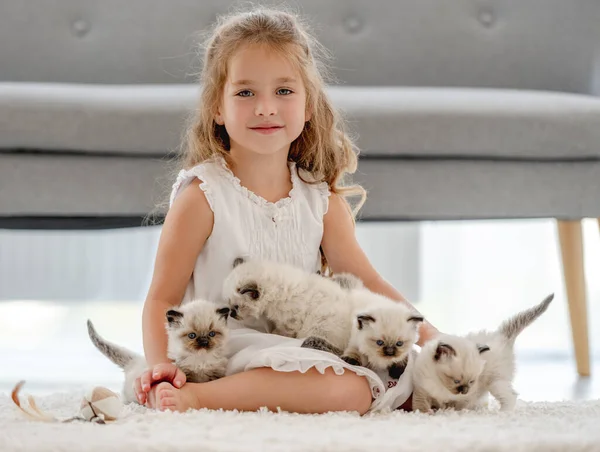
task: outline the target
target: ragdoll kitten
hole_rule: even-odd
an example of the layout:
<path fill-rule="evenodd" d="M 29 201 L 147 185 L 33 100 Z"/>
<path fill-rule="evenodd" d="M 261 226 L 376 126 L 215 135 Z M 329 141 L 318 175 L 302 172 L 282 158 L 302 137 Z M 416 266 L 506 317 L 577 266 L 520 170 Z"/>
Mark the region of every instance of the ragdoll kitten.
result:
<path fill-rule="evenodd" d="M 385 340 L 388 356 L 383 355 L 385 347 L 378 351 L 364 344 L 363 348 L 371 359 L 360 357 L 360 362 L 385 368 L 394 367 L 393 373 L 400 372 L 408 345 L 397 345 L 405 336 L 409 342 L 414 336 L 410 332 L 414 325 L 423 318 L 410 312 L 402 305 L 387 298 L 364 289 L 360 279 L 350 274 L 339 274 L 330 278 L 306 272 L 296 267 L 265 260 L 245 260 L 238 258 L 234 263 L 234 268 L 224 282 L 223 295 L 230 305 L 231 317 L 243 321 L 254 321 L 262 316 L 273 328 L 272 333 L 295 338 L 305 338 L 302 347 L 324 350 L 342 357 L 349 345 L 356 316 L 354 312 L 365 312 L 366 317 L 361 321 L 361 325 L 369 323 L 369 313 L 380 318 L 379 322 L 371 321 L 369 328 L 357 336 L 356 346 L 351 350 L 353 359 L 357 361 L 356 347 L 366 341 L 358 338 L 367 337 L 367 330 L 371 335 L 376 328 L 381 336 L 373 341 L 376 347 L 378 340 Z M 385 327 L 384 317 L 401 319 L 401 324 L 396 327 Z"/>
<path fill-rule="evenodd" d="M 414 382 L 413 409 L 424 411 L 443 408 L 470 409 L 479 407 L 489 392 L 497 399 L 503 411 L 513 410 L 518 396 L 512 386 L 515 370 L 514 343 L 520 333 L 546 311 L 554 296 L 552 293 L 536 306 L 521 312 L 503 322 L 497 330 L 492 332 L 483 331 L 468 334 L 463 337 L 446 335 L 425 345 L 416 360 L 413 376 Z"/>
<path fill-rule="evenodd" d="M 207 382 L 224 376 L 228 360 L 225 356 L 225 346 L 228 335 L 227 320 L 230 311 L 228 307 L 217 308 L 213 303 L 203 300 L 197 300 L 185 304 L 175 309 L 171 309 L 166 312 L 166 328 L 168 336 L 168 357 L 185 373 L 187 382 Z M 134 380 L 148 367 L 145 358 L 127 349 L 109 342 L 100 337 L 94 328 L 92 323 L 89 319 L 87 323 L 89 336 L 95 346 L 108 358 L 124 370 L 125 374 L 125 380 L 123 394 L 125 402 L 137 402 L 133 387 Z"/>
<path fill-rule="evenodd" d="M 479 345 L 463 337 L 448 335 L 442 335 L 437 338 L 426 343 L 416 357 L 413 369 L 413 395 L 412 406 L 414 410 L 429 412 L 433 410 L 449 408 L 462 409 L 467 408 L 470 402 L 469 392 L 473 393 L 478 385 L 480 376 L 485 366 L 485 361 L 481 355 L 490 349 L 484 344 Z"/>
<path fill-rule="evenodd" d="M 223 286 L 223 298 L 228 301 L 231 311 L 231 317 L 247 324 L 263 318 L 272 326 L 271 333 L 294 338 L 316 338 L 321 339 L 332 345 L 340 355 L 347 346 L 351 335 L 352 313 L 355 308 L 351 295 L 352 291 L 347 288 L 362 285 L 358 279 L 349 275 L 331 278 L 308 272 L 293 266 L 266 260 L 246 260 L 239 258 L 234 261 L 234 267 L 225 280 Z"/>
<path fill-rule="evenodd" d="M 387 303 L 375 303 L 371 306 L 360 311 L 355 315 L 350 342 L 342 357 L 349 364 L 358 365 L 369 368 L 378 373 L 385 370 L 391 378 L 398 379 L 402 376 L 410 358 L 412 349 L 418 338 L 418 328 L 420 323 L 424 321 L 423 317 L 405 305 L 391 301 Z"/>

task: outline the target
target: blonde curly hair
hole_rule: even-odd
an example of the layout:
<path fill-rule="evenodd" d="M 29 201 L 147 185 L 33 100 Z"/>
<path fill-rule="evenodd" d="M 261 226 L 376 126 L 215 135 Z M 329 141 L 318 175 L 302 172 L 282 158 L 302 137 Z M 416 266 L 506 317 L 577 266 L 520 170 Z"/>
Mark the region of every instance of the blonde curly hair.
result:
<path fill-rule="evenodd" d="M 286 11 L 259 7 L 248 11 L 238 12 L 219 18 L 204 46 L 203 68 L 200 74 L 201 91 L 200 106 L 193 116 L 185 133 L 178 167 L 187 169 L 215 156 L 228 158 L 229 138 L 224 127 L 215 123 L 215 116 L 222 99 L 223 91 L 228 75 L 228 63 L 237 50 L 246 45 L 264 45 L 288 58 L 300 74 L 306 90 L 306 104 L 310 117 L 299 137 L 291 143 L 288 159 L 296 163 L 297 168 L 304 170 L 311 175 L 309 183 L 326 182 L 331 192 L 341 195 L 350 207 L 347 197 L 359 197 L 351 209 L 354 217 L 366 199 L 365 189 L 357 185 L 345 185 L 345 175 L 355 173 L 357 166 L 357 151 L 340 115 L 333 107 L 324 89 L 327 72 L 323 63 L 327 55 L 325 50 L 308 31 L 308 27 L 302 23 L 298 15 Z"/>

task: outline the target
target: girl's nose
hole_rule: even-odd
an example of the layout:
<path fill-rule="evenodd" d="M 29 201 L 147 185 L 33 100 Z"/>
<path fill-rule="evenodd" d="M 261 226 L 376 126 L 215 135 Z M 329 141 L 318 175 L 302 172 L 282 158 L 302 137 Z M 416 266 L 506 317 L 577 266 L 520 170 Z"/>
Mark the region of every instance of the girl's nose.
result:
<path fill-rule="evenodd" d="M 275 103 L 273 99 L 263 97 L 262 99 L 258 99 L 255 108 L 255 115 L 260 116 L 272 116 L 277 114 L 277 109 Z"/>

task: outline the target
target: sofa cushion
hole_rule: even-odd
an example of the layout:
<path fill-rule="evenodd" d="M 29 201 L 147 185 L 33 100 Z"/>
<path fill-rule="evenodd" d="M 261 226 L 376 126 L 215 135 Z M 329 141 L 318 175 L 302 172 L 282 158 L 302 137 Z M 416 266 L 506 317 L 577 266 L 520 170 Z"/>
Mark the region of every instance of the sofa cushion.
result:
<path fill-rule="evenodd" d="M 590 96 L 564 93 L 487 89 L 370 87 L 331 86 L 328 90 L 333 103 L 342 109 L 350 122 L 351 130 L 360 132 L 357 142 L 364 156 L 424 157 L 575 160 L 600 158 L 600 99 Z M 178 149 L 186 119 L 197 103 L 199 88 L 195 85 L 85 85 L 18 83 L 0 83 L 0 150 L 21 150 L 68 151 L 102 153 L 163 155 Z"/>
<path fill-rule="evenodd" d="M 459 86 L 492 87 L 589 93 L 600 89 L 598 44 L 600 40 L 600 2 L 593 0 L 493 0 L 368 0 L 296 0 L 288 3 L 308 19 L 320 42 L 334 55 L 330 67 L 335 78 L 349 85 L 372 86 Z M 15 81 L 104 84 L 192 83 L 200 65 L 197 56 L 197 43 L 218 16 L 235 8 L 231 1 L 215 0 L 95 0 L 6 0 L 1 2 L 0 15 L 0 81 Z M 282 0 L 263 0 L 259 3 L 280 5 Z"/>
<path fill-rule="evenodd" d="M 99 153 L 142 154 L 164 155 L 168 151 L 175 150 L 179 143 L 186 116 L 193 109 L 199 89 L 193 85 L 103 85 L 16 83 L 0 83 L 0 149 L 18 149 L 51 151 L 75 151 Z"/>
<path fill-rule="evenodd" d="M 368 156 L 377 155 L 411 157 L 448 157 L 561 160 L 600 158 L 600 99 L 590 96 L 550 92 L 486 89 L 418 88 L 363 88 L 350 87 L 331 90 L 334 103 L 346 111 L 353 127 L 361 132 L 358 143 L 363 153 Z"/>
<path fill-rule="evenodd" d="M 600 205 L 597 195 L 600 191 L 600 162 L 529 162 L 474 160 L 409 160 L 365 159 L 360 161 L 355 180 L 363 185 L 369 194 L 359 217 L 366 220 L 446 220 L 500 218 L 550 218 L 575 219 L 586 217 L 600 217 Z M 39 222 L 40 217 L 56 218 L 56 223 L 67 228 L 65 220 L 69 216 L 78 227 L 129 225 L 141 225 L 143 217 L 150 212 L 164 213 L 168 204 L 169 191 L 179 168 L 162 159 L 108 156 L 100 158 L 90 155 L 40 155 L 35 158 L 25 155 L 0 154 L 0 227 L 38 226 L 53 222 Z"/>

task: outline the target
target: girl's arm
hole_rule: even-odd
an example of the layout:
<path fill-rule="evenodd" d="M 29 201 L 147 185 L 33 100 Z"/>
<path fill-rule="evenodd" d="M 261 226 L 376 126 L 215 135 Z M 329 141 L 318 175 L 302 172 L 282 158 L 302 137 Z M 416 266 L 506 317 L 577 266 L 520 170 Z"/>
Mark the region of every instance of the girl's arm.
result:
<path fill-rule="evenodd" d="M 348 272 L 360 278 L 368 289 L 374 292 L 379 293 L 392 299 L 405 303 L 414 308 L 403 296 L 382 277 L 378 273 L 372 265 L 358 243 L 355 234 L 355 229 L 351 214 L 345 201 L 338 195 L 331 193 L 328 210 L 324 217 L 324 230 L 322 242 L 322 247 L 331 270 L 335 273 Z M 438 334 L 438 330 L 426 321 L 420 327 L 418 344 L 421 345 L 431 339 Z"/>
<path fill-rule="evenodd" d="M 213 213 L 203 192 L 198 185 L 202 182 L 195 178 L 176 199 L 166 216 L 159 242 L 151 284 L 144 305 L 142 317 L 143 344 L 146 359 L 151 370 L 157 365 L 171 362 L 167 356 L 167 336 L 165 328 L 165 315 L 167 310 L 181 303 L 194 268 L 197 257 L 211 233 L 214 219 Z M 138 384 L 145 390 L 156 380 L 170 377 L 163 374 L 154 379 L 149 372 L 144 374 L 136 385 L 136 391 Z"/>

